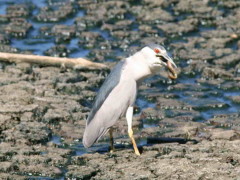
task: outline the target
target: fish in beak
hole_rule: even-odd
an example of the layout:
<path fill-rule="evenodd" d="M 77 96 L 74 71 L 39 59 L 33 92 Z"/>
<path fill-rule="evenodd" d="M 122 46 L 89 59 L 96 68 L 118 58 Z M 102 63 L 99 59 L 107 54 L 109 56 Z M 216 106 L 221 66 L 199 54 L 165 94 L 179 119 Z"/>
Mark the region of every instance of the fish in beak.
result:
<path fill-rule="evenodd" d="M 167 63 L 168 72 L 169 70 L 168 77 L 173 80 L 177 78 L 177 74 L 175 70 L 172 65 L 176 65 L 175 66 L 177 65 L 173 64 L 169 61 Z"/>
<path fill-rule="evenodd" d="M 176 64 L 173 62 L 172 58 L 171 58 L 166 54 L 161 54 L 157 55 L 157 56 L 163 59 L 164 63 L 165 63 L 167 68 L 168 68 L 168 77 L 173 80 L 177 79 L 178 75 L 177 77 L 177 73 L 175 69 L 177 68 Z"/>

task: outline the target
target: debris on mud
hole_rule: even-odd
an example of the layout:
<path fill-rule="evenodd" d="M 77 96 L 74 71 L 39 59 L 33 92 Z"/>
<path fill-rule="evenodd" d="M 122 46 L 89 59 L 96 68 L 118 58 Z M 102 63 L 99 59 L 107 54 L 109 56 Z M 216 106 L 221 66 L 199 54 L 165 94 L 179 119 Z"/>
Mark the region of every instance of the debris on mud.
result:
<path fill-rule="evenodd" d="M 163 44 L 172 54 L 174 60 L 178 66 L 179 76 L 178 80 L 168 80 L 167 75 L 164 71 L 148 79 L 140 84 L 133 122 L 134 134 L 142 154 L 139 158 L 134 154 L 127 133 L 127 124 L 124 117 L 117 122 L 114 133 L 116 152 L 108 153 L 109 136 L 105 136 L 90 149 L 85 149 L 81 142 L 87 116 L 96 93 L 110 71 L 46 67 L 24 63 L 18 64 L 0 62 L 0 177 L 4 179 L 155 179 L 237 179 L 240 175 L 239 171 L 240 163 L 239 155 L 240 131 L 239 124 L 240 114 L 240 22 L 240 3 L 236 1 L 195 0 L 177 1 L 173 0 L 169 1 L 146 0 L 140 1 L 79 1 L 63 0 L 59 1 L 47 0 L 33 4 L 6 2 L 0 3 L 4 7 L 0 9 L 0 52 L 23 53 L 63 57 L 86 57 L 90 60 L 107 64 L 111 67 L 119 61 L 137 51 L 142 47 L 151 43 Z"/>

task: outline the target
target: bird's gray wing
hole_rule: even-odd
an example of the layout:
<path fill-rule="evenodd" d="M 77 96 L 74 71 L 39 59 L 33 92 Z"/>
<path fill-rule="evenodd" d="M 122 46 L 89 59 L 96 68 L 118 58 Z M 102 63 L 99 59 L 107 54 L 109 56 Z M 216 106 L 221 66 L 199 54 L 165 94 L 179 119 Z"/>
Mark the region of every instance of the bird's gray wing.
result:
<path fill-rule="evenodd" d="M 120 61 L 112 70 L 111 72 L 105 80 L 98 93 L 95 99 L 95 101 L 93 105 L 92 109 L 87 119 L 87 124 L 89 124 L 94 117 L 96 113 L 102 105 L 105 100 L 108 96 L 109 94 L 112 90 L 118 84 L 120 80 L 122 69 L 123 71 L 125 61 Z"/>
<path fill-rule="evenodd" d="M 97 107 L 94 113 L 95 114 L 91 116 L 92 119 L 88 121 L 85 130 L 83 138 L 83 144 L 85 147 L 89 147 L 97 141 L 107 132 L 110 127 L 114 125 L 119 118 L 120 117 L 125 114 L 127 108 L 133 104 L 135 100 L 137 91 L 137 86 L 136 82 L 131 76 L 125 69 L 123 69 L 120 76 L 118 83 L 114 86 L 108 94 L 102 94 L 106 96 L 97 96 L 102 98 L 102 100 L 99 107 Z M 107 82 L 111 77 L 110 78 L 104 82 Z M 107 86 L 107 84 L 104 85 Z M 113 82 L 108 82 L 111 83 Z"/>

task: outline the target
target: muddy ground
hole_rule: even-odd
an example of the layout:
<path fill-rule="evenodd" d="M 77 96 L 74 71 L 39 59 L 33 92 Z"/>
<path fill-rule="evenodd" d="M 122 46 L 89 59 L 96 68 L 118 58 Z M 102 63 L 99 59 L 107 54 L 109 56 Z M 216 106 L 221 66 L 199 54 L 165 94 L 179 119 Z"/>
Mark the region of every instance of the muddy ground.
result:
<path fill-rule="evenodd" d="M 0 63 L 0 179 L 219 179 L 240 179 L 240 38 L 240 1 L 192 0 L 180 1 L 176 0 L 164 1 L 155 0 L 129 1 L 107 1 L 95 2 L 86 0 L 80 1 L 48 1 L 42 2 L 45 7 L 40 8 L 38 3 L 27 4 L 23 1 L 2 3 L 7 10 L 0 16 L 0 49 L 4 52 L 14 52 L 32 54 L 43 54 L 51 56 L 74 57 L 77 50 L 87 52 L 87 59 L 106 64 L 111 68 L 119 60 L 135 52 L 148 43 L 153 42 L 164 45 L 172 55 L 179 68 L 179 78 L 175 81 L 168 80 L 165 71 L 141 83 L 135 108 L 134 125 L 135 136 L 142 154 L 140 157 L 135 155 L 127 135 L 127 124 L 124 118 L 120 119 L 116 125 L 114 133 L 116 150 L 113 154 L 108 152 L 108 145 L 109 139 L 106 135 L 100 142 L 88 150 L 84 149 L 81 142 L 86 118 L 97 91 L 101 85 L 109 71 L 105 70 L 70 69 L 26 64 Z M 51 47 L 44 48 L 45 42 L 50 43 Z M 77 48 L 72 46 L 72 42 L 77 42 Z M 24 42 L 18 47 L 17 42 Z"/>

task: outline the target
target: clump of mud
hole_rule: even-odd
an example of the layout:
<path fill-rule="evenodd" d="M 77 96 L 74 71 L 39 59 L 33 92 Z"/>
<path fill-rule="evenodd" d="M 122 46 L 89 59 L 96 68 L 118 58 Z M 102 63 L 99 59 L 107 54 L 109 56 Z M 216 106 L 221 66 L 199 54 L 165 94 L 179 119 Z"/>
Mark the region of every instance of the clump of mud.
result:
<path fill-rule="evenodd" d="M 175 81 L 168 80 L 167 75 L 164 71 L 142 83 L 139 88 L 139 94 L 136 104 L 133 124 L 134 132 L 142 153 L 140 157 L 135 155 L 127 135 L 127 124 L 124 118 L 120 119 L 116 124 L 114 133 L 116 150 L 113 154 L 108 153 L 108 137 L 106 136 L 92 148 L 87 150 L 83 148 L 81 141 L 85 125 L 85 120 L 95 96 L 104 79 L 109 72 L 105 70 L 101 71 L 69 69 L 52 67 L 42 67 L 37 65 L 4 63 L 0 63 L 0 178 L 5 179 L 54 178 L 63 179 L 67 178 L 72 179 L 237 179 L 240 175 L 238 170 L 240 166 L 239 149 L 240 130 L 239 126 L 240 92 L 240 24 L 236 20 L 240 18 L 240 3 L 236 1 L 217 1 L 213 0 L 203 1 L 194 0 L 180 1 L 171 0 L 167 1 L 147 0 L 139 1 L 106 1 L 100 2 L 60 0 L 62 1 L 45 1 L 44 8 L 38 4 L 13 4 L 2 3 L 7 7 L 0 17 L 0 52 L 37 53 L 62 57 L 75 56 L 78 51 L 86 51 L 88 59 L 107 64 L 111 67 L 119 60 L 135 52 L 148 43 L 164 44 L 172 54 L 175 61 L 179 68 L 179 78 Z"/>

